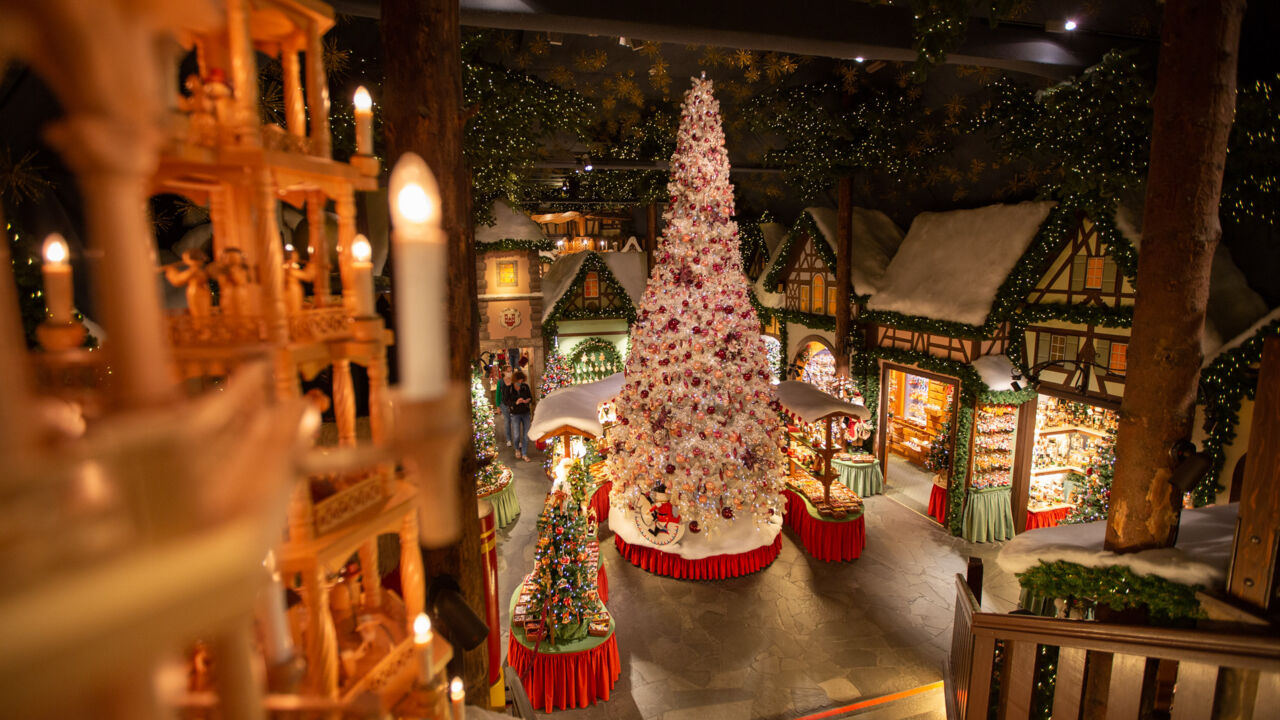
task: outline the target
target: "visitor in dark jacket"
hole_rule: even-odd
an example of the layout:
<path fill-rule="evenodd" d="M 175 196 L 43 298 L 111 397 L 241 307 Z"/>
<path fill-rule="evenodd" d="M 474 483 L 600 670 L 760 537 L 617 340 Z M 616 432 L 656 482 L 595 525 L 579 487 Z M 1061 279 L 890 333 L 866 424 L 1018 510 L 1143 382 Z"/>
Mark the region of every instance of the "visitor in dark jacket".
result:
<path fill-rule="evenodd" d="M 503 400 L 509 409 L 516 457 L 527 462 L 531 461 L 527 453 L 528 435 L 531 419 L 531 413 L 532 393 L 527 383 L 525 374 L 518 370 L 513 373 L 513 385 L 503 391 Z"/>

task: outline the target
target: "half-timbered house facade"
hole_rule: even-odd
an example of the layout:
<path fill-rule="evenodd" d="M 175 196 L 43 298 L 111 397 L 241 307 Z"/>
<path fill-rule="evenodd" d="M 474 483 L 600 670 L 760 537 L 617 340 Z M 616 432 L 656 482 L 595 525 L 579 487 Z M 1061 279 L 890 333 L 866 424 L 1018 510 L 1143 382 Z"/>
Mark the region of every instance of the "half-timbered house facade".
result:
<path fill-rule="evenodd" d="M 620 356 L 626 358 L 629 330 L 646 285 L 648 272 L 645 253 L 641 252 L 605 252 L 584 251 L 565 255 L 557 259 L 543 279 L 543 311 L 542 322 L 546 341 L 558 345 L 559 353 L 569 358 L 577 344 L 594 338 L 613 344 Z"/>

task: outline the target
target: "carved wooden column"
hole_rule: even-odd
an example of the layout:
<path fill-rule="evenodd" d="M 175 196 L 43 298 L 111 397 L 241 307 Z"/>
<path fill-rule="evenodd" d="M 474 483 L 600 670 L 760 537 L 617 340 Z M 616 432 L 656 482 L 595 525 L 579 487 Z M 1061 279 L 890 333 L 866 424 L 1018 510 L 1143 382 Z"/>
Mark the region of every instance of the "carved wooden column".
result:
<path fill-rule="evenodd" d="M 308 614 L 307 651 L 307 681 L 312 691 L 326 698 L 336 698 L 338 690 L 338 653 L 336 633 L 330 609 L 329 595 L 323 567 L 314 567 L 302 573 L 302 591 Z"/>
<path fill-rule="evenodd" d="M 329 117 L 330 104 L 328 83 L 323 61 L 323 46 L 319 29 L 313 25 L 307 29 L 306 52 L 306 73 L 307 95 L 310 108 L 311 131 L 310 135 L 312 154 L 325 158 L 331 158 L 331 143 Z"/>
<path fill-rule="evenodd" d="M 314 537 L 313 508 L 309 481 L 305 479 L 295 481 L 289 504 L 287 516 L 289 541 L 293 543 L 304 542 Z"/>
<path fill-rule="evenodd" d="M 412 624 L 417 615 L 422 612 L 425 606 L 425 584 L 419 540 L 418 525 L 416 513 L 412 512 L 406 514 L 402 522 L 400 533 L 400 578 L 408 631 L 412 634 Z"/>
<path fill-rule="evenodd" d="M 277 214 L 277 197 L 274 180 L 270 172 L 263 169 L 256 178 L 257 229 L 262 289 L 261 312 L 267 327 L 268 338 L 274 347 L 275 384 L 279 398 L 296 397 L 299 393 L 297 373 L 289 347 L 290 335 L 284 292 L 284 259 Z"/>
<path fill-rule="evenodd" d="M 332 367 L 332 387 L 335 418 L 338 430 L 339 446 L 355 446 L 357 442 L 356 421 L 356 401 L 351 372 L 351 364 L 349 359 L 334 359 Z"/>
<path fill-rule="evenodd" d="M 281 60 L 284 83 L 284 94 L 287 130 L 290 134 L 300 137 L 305 137 L 307 132 L 304 100 L 302 86 L 302 74 L 299 55 L 299 48 L 288 42 L 283 48 Z"/>
<path fill-rule="evenodd" d="M 1253 425 L 1250 435 L 1228 587 L 1229 594 L 1260 612 L 1267 612 L 1275 600 L 1277 554 L 1280 550 L 1276 529 L 1276 519 L 1280 514 L 1280 451 L 1275 442 L 1280 435 L 1280 339 L 1272 337 L 1265 340 L 1252 419 Z"/>
<path fill-rule="evenodd" d="M 354 199 L 354 190 L 347 186 L 335 199 L 335 209 L 337 216 L 337 242 L 340 249 L 339 256 L 339 270 L 343 292 L 343 304 L 350 312 L 353 308 L 354 294 L 351 290 L 352 284 L 349 275 L 349 270 L 351 259 L 351 247 L 357 234 L 356 225 L 356 209 Z"/>
<path fill-rule="evenodd" d="M 371 439 L 374 444 L 381 445 L 387 441 L 386 432 L 386 411 L 388 380 L 388 374 L 386 360 L 386 346 L 381 343 L 376 343 L 366 366 L 366 370 L 368 378 L 368 407 Z"/>
<path fill-rule="evenodd" d="M 234 116 L 233 121 L 237 130 L 255 131 L 242 136 L 252 144 L 258 144 L 258 77 L 255 53 L 250 33 L 248 0 L 227 0 L 227 7 L 230 62 L 230 78 L 233 88 Z"/>
<path fill-rule="evenodd" d="M 364 543 L 359 550 L 359 558 L 363 590 L 363 603 L 366 608 L 381 608 L 382 591 L 381 580 L 378 568 L 378 558 L 377 539 L 375 538 Z"/>
<path fill-rule="evenodd" d="M 312 191 L 307 194 L 306 210 L 309 234 L 310 262 L 315 266 L 314 297 L 315 307 L 326 306 L 331 293 L 328 239 L 326 229 L 325 207 L 326 199 L 321 191 Z"/>

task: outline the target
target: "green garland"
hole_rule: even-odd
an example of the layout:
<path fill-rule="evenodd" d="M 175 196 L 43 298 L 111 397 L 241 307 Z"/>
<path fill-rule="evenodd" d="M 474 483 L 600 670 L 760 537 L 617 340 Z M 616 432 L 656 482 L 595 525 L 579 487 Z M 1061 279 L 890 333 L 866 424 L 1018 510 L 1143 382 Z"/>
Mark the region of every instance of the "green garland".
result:
<path fill-rule="evenodd" d="M 1018 311 L 1016 320 L 1025 328 L 1026 324 L 1051 320 L 1059 320 L 1077 324 L 1098 326 L 1112 328 L 1131 328 L 1133 320 L 1133 306 L 1106 307 L 1091 305 L 1079 305 L 1063 303 L 1028 304 Z"/>
<path fill-rule="evenodd" d="M 576 366 L 580 361 L 583 354 L 590 352 L 602 352 L 606 357 L 604 362 L 621 368 L 623 364 L 623 358 L 613 343 L 598 337 L 590 337 L 580 342 L 575 346 L 568 359 L 571 366 Z"/>
<path fill-rule="evenodd" d="M 1195 594 L 1202 587 L 1181 584 L 1153 575 L 1139 575 L 1123 565 L 1095 568 L 1065 561 L 1047 562 L 1042 561 L 1039 565 L 1017 575 L 1022 588 L 1029 593 L 1047 598 L 1086 599 L 1117 611 L 1141 608 L 1146 610 L 1152 619 L 1166 622 L 1187 621 L 1206 617 Z"/>
<path fill-rule="evenodd" d="M 1211 457 L 1212 468 L 1192 491 L 1193 501 L 1197 507 L 1214 502 L 1217 493 L 1224 489 L 1220 482 L 1226 459 L 1225 449 L 1236 440 L 1240 408 L 1245 397 L 1252 399 L 1256 390 L 1257 378 L 1252 368 L 1260 362 L 1265 341 L 1269 337 L 1280 336 L 1280 320 L 1275 320 L 1264 326 L 1239 346 L 1221 354 L 1201 372 L 1199 400 L 1205 404 L 1204 428 L 1206 436 L 1201 449 Z"/>
<path fill-rule="evenodd" d="M 983 339 L 988 337 L 995 328 L 994 326 L 989 330 L 985 326 L 977 326 L 951 321 L 939 320 L 921 316 L 908 315 L 894 311 L 878 310 L 866 310 L 858 318 L 861 323 L 870 323 L 915 332 L 919 332 L 961 339 Z M 998 322 L 992 325 L 998 326 Z"/>
<path fill-rule="evenodd" d="M 961 536 L 963 529 L 963 507 L 968 471 L 969 447 L 972 435 L 974 411 L 972 405 L 963 405 L 958 409 L 955 439 L 953 469 L 948 488 L 947 526 L 952 535 Z"/>
<path fill-rule="evenodd" d="M 609 308 L 591 309 L 567 309 L 575 288 L 585 281 L 586 274 L 593 271 L 597 273 L 600 280 L 626 303 L 622 309 L 622 316 L 630 327 L 635 321 L 637 316 L 635 307 L 625 289 L 616 279 L 606 263 L 596 253 L 589 253 L 584 259 L 574 279 L 543 322 L 542 331 L 545 341 L 549 344 L 557 331 L 558 322 L 565 320 L 614 319 L 618 318 L 618 310 Z"/>
<path fill-rule="evenodd" d="M 506 238 L 490 242 L 476 242 L 476 254 L 493 252 L 516 251 L 549 252 L 554 250 L 556 246 L 549 240 L 536 240 Z"/>
<path fill-rule="evenodd" d="M 815 248 L 823 261 L 831 271 L 835 272 L 837 262 L 835 253 L 809 213 L 806 211 L 801 213 L 799 218 L 784 238 L 775 261 L 766 274 L 764 288 L 770 292 L 776 292 L 782 272 L 786 265 L 796 239 L 805 235 L 812 239 Z"/>

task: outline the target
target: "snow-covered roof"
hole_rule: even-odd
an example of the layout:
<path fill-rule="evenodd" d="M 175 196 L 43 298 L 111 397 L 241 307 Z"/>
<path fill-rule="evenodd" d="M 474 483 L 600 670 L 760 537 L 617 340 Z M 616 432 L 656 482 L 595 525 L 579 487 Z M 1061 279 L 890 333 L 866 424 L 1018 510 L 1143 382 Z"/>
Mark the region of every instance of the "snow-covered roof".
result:
<path fill-rule="evenodd" d="M 1221 345 L 1211 353 L 1206 353 L 1202 367 L 1207 367 L 1221 355 L 1240 346 L 1246 341 L 1253 337 L 1264 327 L 1280 319 L 1280 308 L 1276 308 L 1265 314 L 1248 328 Z"/>
<path fill-rule="evenodd" d="M 978 373 L 982 381 L 991 391 L 1007 391 L 1012 390 L 1013 364 L 1006 355 L 987 355 L 974 360 L 971 365 Z"/>
<path fill-rule="evenodd" d="M 648 279 L 647 260 L 643 253 L 625 252 L 614 252 L 596 253 L 592 251 L 584 251 L 560 256 L 552 265 L 542 280 L 544 302 L 543 321 L 547 319 L 557 303 L 570 289 L 586 257 L 596 257 L 602 260 L 613 277 L 619 282 L 634 305 L 640 304 Z"/>
<path fill-rule="evenodd" d="M 883 212 L 855 206 L 852 210 L 852 231 L 853 253 L 851 271 L 854 290 L 859 294 L 871 294 L 878 290 L 887 268 L 904 240 L 904 232 Z M 837 256 L 839 255 L 839 244 L 837 240 L 837 211 L 831 208 L 812 207 L 805 209 Z"/>
<path fill-rule="evenodd" d="M 805 422 L 814 422 L 835 414 L 867 419 L 871 416 L 868 409 L 860 403 L 851 403 L 835 397 L 806 382 L 788 380 L 778 383 L 776 390 L 778 400 L 785 408 Z"/>
<path fill-rule="evenodd" d="M 598 437 L 603 434 L 603 428 L 599 420 L 597 407 L 602 402 L 613 398 L 620 392 L 623 382 L 623 373 L 619 372 L 597 382 L 563 387 L 548 394 L 536 404 L 528 435 L 531 440 L 537 441 L 565 425 Z"/>
<path fill-rule="evenodd" d="M 492 212 L 495 222 L 492 226 L 477 225 L 475 229 L 475 241 L 481 244 L 492 243 L 507 239 L 537 241 L 546 241 L 547 239 L 540 226 L 532 220 L 528 214 L 512 207 L 503 200 L 495 200 L 492 205 Z"/>
<path fill-rule="evenodd" d="M 1006 543 L 997 556 L 997 562 L 1001 569 L 1011 574 L 1025 571 L 1043 562 L 1065 561 L 1091 567 L 1125 566 L 1137 574 L 1158 576 L 1174 582 L 1219 587 L 1223 585 L 1231 555 L 1238 512 L 1238 503 L 1183 510 L 1175 547 L 1120 554 L 1103 550 L 1106 522 L 1102 521 L 1032 530 L 1018 535 Z"/>
<path fill-rule="evenodd" d="M 1011 205 L 994 205 L 968 210 L 923 213 L 916 217 L 868 304 L 870 310 L 885 311 L 980 326 L 986 321 L 997 291 L 1030 245 L 1055 203 L 1030 201 Z"/>
<path fill-rule="evenodd" d="M 759 226 L 763 236 L 768 256 L 772 259 L 778 247 L 782 242 L 787 232 L 787 228 L 780 223 L 774 222 L 762 223 Z"/>
<path fill-rule="evenodd" d="M 1245 276 L 1224 244 L 1219 243 L 1212 258 L 1209 295 L 1204 330 L 1201 337 L 1201 348 L 1207 363 L 1223 351 L 1224 344 L 1233 339 L 1238 340 L 1232 347 L 1237 346 L 1261 326 L 1255 324 L 1268 313 L 1266 302 L 1248 283 Z M 1141 209 L 1122 206 L 1115 212 L 1114 219 L 1116 227 L 1140 253 L 1143 239 Z"/>

